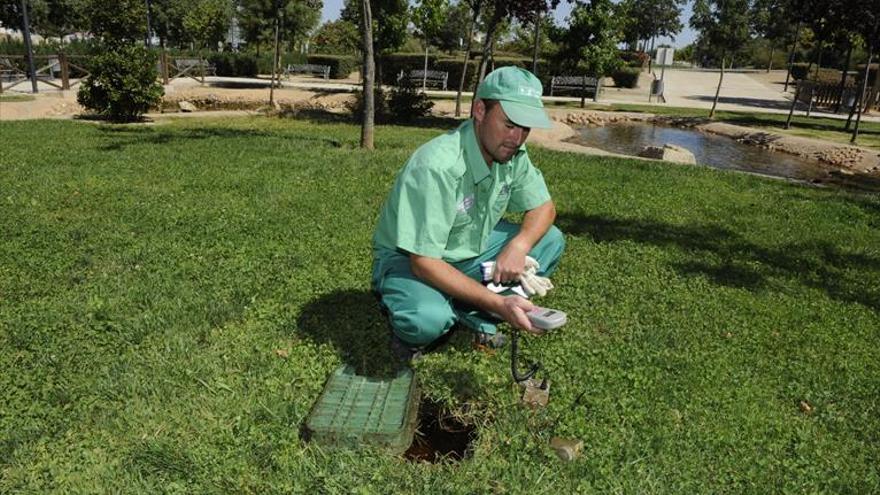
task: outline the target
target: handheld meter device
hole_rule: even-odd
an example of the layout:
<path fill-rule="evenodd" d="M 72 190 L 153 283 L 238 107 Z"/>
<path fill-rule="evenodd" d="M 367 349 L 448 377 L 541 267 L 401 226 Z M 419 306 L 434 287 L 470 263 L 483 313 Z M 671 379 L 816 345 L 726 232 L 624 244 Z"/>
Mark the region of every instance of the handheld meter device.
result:
<path fill-rule="evenodd" d="M 527 316 L 533 326 L 541 330 L 552 330 L 563 326 L 567 321 L 567 314 L 561 311 L 554 309 L 539 307 L 536 306 L 534 309 L 526 313 Z"/>

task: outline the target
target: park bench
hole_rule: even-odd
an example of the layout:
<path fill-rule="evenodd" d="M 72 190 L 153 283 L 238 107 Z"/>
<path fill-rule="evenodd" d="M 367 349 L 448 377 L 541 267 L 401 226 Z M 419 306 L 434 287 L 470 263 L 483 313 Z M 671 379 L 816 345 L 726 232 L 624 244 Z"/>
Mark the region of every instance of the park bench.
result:
<path fill-rule="evenodd" d="M 205 59 L 193 58 L 174 58 L 173 63 L 175 73 L 172 77 L 172 79 L 183 76 L 190 77 L 197 80 L 201 79 L 202 83 L 206 75 L 216 76 L 216 68 Z"/>
<path fill-rule="evenodd" d="M 591 94 L 593 101 L 598 101 L 599 95 L 601 91 L 602 83 L 602 78 L 583 76 L 552 76 L 551 83 L 550 96 L 554 96 L 555 93 L 561 91 L 575 91 L 579 92 L 582 99 Z"/>
<path fill-rule="evenodd" d="M 306 74 L 320 76 L 324 79 L 329 79 L 331 67 L 327 65 L 309 64 L 288 64 L 284 72 L 286 77 L 289 78 L 291 74 Z"/>
<path fill-rule="evenodd" d="M 435 86 L 443 90 L 447 90 L 448 76 L 448 72 L 435 70 L 410 70 L 409 72 L 401 71 L 398 75 L 397 80 L 399 84 L 402 80 L 406 80 L 414 85 L 421 85 L 424 80 L 426 86 L 429 85 Z"/>

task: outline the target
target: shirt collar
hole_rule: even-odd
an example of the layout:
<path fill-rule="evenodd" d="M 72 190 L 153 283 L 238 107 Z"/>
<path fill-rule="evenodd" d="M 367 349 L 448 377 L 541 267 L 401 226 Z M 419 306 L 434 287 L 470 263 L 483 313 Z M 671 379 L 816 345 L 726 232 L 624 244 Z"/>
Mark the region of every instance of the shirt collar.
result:
<path fill-rule="evenodd" d="M 490 176 L 490 170 L 485 161 L 482 154 L 477 141 L 473 119 L 468 119 L 460 128 L 462 137 L 465 161 L 472 174 L 475 185 Z"/>

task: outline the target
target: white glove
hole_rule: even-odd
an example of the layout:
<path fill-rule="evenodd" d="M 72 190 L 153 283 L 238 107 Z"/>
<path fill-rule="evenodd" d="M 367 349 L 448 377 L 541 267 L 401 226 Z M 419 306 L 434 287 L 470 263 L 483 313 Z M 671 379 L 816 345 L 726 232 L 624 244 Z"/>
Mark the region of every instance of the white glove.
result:
<path fill-rule="evenodd" d="M 519 278 L 519 282 L 523 289 L 530 297 L 535 295 L 540 296 L 545 296 L 548 290 L 555 288 L 548 278 L 536 275 L 537 271 L 540 267 L 539 262 L 530 256 L 526 256 L 525 260 L 524 271 Z M 491 281 L 494 273 L 495 262 L 490 261 L 488 262 L 483 262 L 481 266 L 482 276 L 484 282 Z"/>
<path fill-rule="evenodd" d="M 545 296 L 547 292 L 554 287 L 549 278 L 536 275 L 533 271 L 525 271 L 520 277 L 520 284 L 529 296 L 533 296 L 536 295 L 540 297 Z"/>

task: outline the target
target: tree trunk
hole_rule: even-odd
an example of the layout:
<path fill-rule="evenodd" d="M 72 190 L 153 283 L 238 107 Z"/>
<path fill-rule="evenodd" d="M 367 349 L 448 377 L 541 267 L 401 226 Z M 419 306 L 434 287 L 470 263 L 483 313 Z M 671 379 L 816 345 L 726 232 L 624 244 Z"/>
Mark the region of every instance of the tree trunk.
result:
<path fill-rule="evenodd" d="M 470 53 L 472 48 L 472 44 L 473 36 L 477 21 L 481 10 L 482 2 L 478 2 L 473 12 L 473 16 L 468 33 L 468 37 L 460 82 L 456 97 L 455 113 L 455 117 L 461 117 L 461 97 L 466 80 L 467 71 Z"/>
<path fill-rule="evenodd" d="M 540 40 L 540 29 L 542 17 L 542 12 L 538 11 L 536 14 L 535 26 L 534 28 L 535 32 L 534 39 L 534 47 L 532 61 L 532 72 L 537 76 L 538 73 L 537 68 Z"/>
<path fill-rule="evenodd" d="M 834 112 L 838 113 L 843 103 L 843 98 L 847 76 L 851 61 L 851 57 L 853 49 L 853 43 L 851 39 L 848 39 L 848 46 L 846 60 L 845 65 L 842 71 L 841 80 L 839 84 L 838 92 L 839 96 L 837 104 L 835 105 Z"/>
<path fill-rule="evenodd" d="M 29 71 L 32 87 L 32 91 L 34 94 L 38 93 L 37 79 L 36 70 L 33 53 L 33 47 L 30 34 L 30 28 L 28 14 L 28 8 L 26 0 L 22 0 L 21 5 L 22 5 L 23 37 L 26 48 Z"/>
<path fill-rule="evenodd" d="M 494 44 L 495 32 L 501 20 L 501 16 L 497 14 L 498 10 L 496 9 L 487 27 L 486 36 L 483 46 L 482 54 L 479 69 L 479 76 L 476 81 L 475 90 L 485 77 L 489 59 L 490 59 Z"/>
<path fill-rule="evenodd" d="M 422 89 L 423 93 L 426 92 L 426 84 L 428 64 L 428 44 L 426 39 L 425 42 L 425 50 L 423 80 L 422 85 Z"/>
<path fill-rule="evenodd" d="M 279 40 L 280 24 L 280 12 L 276 16 L 274 39 L 274 46 L 272 70 L 272 76 L 270 86 L 270 92 L 269 103 L 270 107 L 274 105 L 274 90 L 276 83 L 276 77 L 278 73 L 278 64 L 280 44 Z"/>
<path fill-rule="evenodd" d="M 374 115 L 375 111 L 374 90 L 375 65 L 374 61 L 372 27 L 372 20 L 370 0 L 361 0 L 362 6 L 362 38 L 364 49 L 363 72 L 363 95 L 364 107 L 360 147 L 367 149 L 374 150 Z"/>
<path fill-rule="evenodd" d="M 770 53 L 768 62 L 768 66 L 766 72 L 769 73 L 772 69 L 773 57 L 775 53 L 775 47 L 771 42 Z"/>
<path fill-rule="evenodd" d="M 870 74 L 870 67 L 872 62 L 874 45 L 873 40 L 868 41 L 869 51 L 864 78 L 860 95 L 856 104 L 857 106 L 857 113 L 856 120 L 851 139 L 851 143 L 856 143 L 859 132 L 860 119 L 862 114 L 862 109 L 866 95 L 868 79 Z M 876 77 L 880 77 L 880 73 L 878 73 Z"/>
<path fill-rule="evenodd" d="M 784 92 L 787 92 L 791 74 L 791 69 L 794 61 L 794 57 L 797 46 L 799 38 L 801 24 L 802 23 L 798 22 L 795 34 L 795 36 L 789 56 L 788 61 L 788 68 L 785 82 L 784 87 Z"/>
<path fill-rule="evenodd" d="M 709 116 L 710 119 L 714 118 L 716 107 L 718 102 L 723 79 L 724 75 L 725 63 L 725 56 L 722 56 L 720 77 L 719 78 L 719 82 L 716 90 L 716 94 L 713 103 Z"/>

